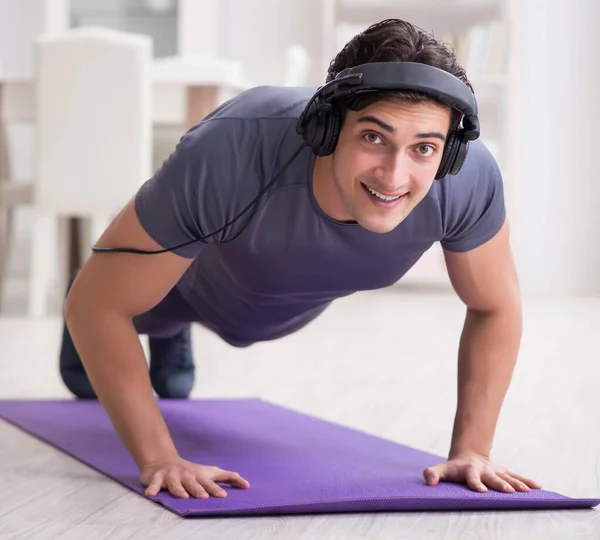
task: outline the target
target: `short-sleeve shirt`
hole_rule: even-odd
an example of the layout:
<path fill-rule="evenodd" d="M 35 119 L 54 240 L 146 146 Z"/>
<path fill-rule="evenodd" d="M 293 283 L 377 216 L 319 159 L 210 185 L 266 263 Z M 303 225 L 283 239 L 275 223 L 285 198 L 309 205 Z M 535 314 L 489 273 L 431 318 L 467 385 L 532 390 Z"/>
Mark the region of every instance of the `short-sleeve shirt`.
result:
<path fill-rule="evenodd" d="M 200 319 L 231 343 L 248 343 L 274 339 L 301 328 L 324 310 L 333 300 L 361 291 L 383 288 L 396 284 L 432 245 L 439 241 L 444 249 L 457 252 L 473 250 L 497 234 L 506 217 L 502 179 L 496 160 L 481 140 L 472 142 L 460 173 L 434 181 L 429 192 L 396 229 L 384 234 L 371 232 L 354 223 L 336 221 L 323 212 L 317 203 L 312 188 L 312 174 L 316 157 L 306 145 L 269 189 L 263 190 L 303 143 L 296 131 L 296 121 L 316 88 L 262 87 L 250 89 L 217 108 L 183 136 L 171 154 L 136 195 L 136 213 L 145 231 L 165 249 L 202 237 L 208 237 L 173 251 L 194 261 L 176 286 Z M 246 207 L 243 217 L 230 223 Z"/>

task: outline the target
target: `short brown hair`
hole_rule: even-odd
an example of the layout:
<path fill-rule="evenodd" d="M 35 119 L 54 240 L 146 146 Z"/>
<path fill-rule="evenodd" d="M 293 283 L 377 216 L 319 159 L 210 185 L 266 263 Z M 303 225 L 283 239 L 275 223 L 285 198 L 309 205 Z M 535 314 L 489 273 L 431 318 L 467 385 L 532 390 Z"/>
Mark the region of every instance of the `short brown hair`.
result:
<path fill-rule="evenodd" d="M 369 27 L 351 39 L 330 63 L 327 74 L 326 83 L 332 80 L 345 69 L 368 63 L 398 61 L 423 63 L 446 71 L 458 78 L 473 92 L 473 88 L 466 75 L 465 71 L 459 64 L 452 48 L 447 44 L 436 39 L 432 33 L 427 32 L 408 22 L 398 19 L 386 19 Z M 417 91 L 383 91 L 364 94 L 345 100 L 340 104 L 342 109 L 359 110 L 380 99 L 395 98 L 415 102 L 436 101 L 432 98 Z M 455 126 L 460 120 L 461 114 L 453 109 L 453 120 L 450 126 Z"/>

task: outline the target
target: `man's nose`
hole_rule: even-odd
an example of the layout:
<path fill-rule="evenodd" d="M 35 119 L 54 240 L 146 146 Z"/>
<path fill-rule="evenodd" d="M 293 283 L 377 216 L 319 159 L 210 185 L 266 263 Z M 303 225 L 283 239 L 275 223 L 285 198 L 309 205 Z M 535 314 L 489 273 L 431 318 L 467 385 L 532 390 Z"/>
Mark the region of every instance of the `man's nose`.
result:
<path fill-rule="evenodd" d="M 377 176 L 384 182 L 390 191 L 400 188 L 408 183 L 410 167 L 408 158 L 405 153 L 399 153 L 388 159 L 390 160 L 377 171 Z"/>

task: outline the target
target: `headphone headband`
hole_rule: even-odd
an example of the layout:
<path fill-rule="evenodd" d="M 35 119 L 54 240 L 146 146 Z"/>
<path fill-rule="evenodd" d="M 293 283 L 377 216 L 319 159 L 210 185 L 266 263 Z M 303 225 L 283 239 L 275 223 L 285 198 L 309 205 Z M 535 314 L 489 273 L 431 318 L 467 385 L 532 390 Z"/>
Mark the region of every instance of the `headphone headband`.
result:
<path fill-rule="evenodd" d="M 376 62 L 364 64 L 343 70 L 332 80 L 321 86 L 307 104 L 298 121 L 297 130 L 317 155 L 328 155 L 334 150 L 339 134 L 341 120 L 339 108 L 336 103 L 341 98 L 377 91 L 410 90 L 422 93 L 450 106 L 462 115 L 462 127 L 456 129 L 450 134 L 437 178 L 449 174 L 455 174 L 459 171 L 466 156 L 469 141 L 477 139 L 480 135 L 477 101 L 470 88 L 454 75 L 441 69 L 423 63 L 394 61 L 395 62 Z"/>

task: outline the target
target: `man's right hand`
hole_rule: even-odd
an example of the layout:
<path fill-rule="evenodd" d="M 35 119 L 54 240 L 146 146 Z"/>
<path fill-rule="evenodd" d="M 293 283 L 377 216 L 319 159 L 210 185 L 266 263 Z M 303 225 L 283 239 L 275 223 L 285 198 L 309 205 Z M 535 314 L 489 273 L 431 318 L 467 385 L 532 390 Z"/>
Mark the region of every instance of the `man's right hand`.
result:
<path fill-rule="evenodd" d="M 180 457 L 176 457 L 146 465 L 140 469 L 140 482 L 146 487 L 145 496 L 156 496 L 161 489 L 168 490 L 175 498 L 207 498 L 211 495 L 218 498 L 226 497 L 226 491 L 215 482 L 220 482 L 228 484 L 236 488 L 246 489 L 250 487 L 249 482 L 243 478 L 236 472 L 227 471 L 215 466 L 209 466 L 196 464 Z"/>

